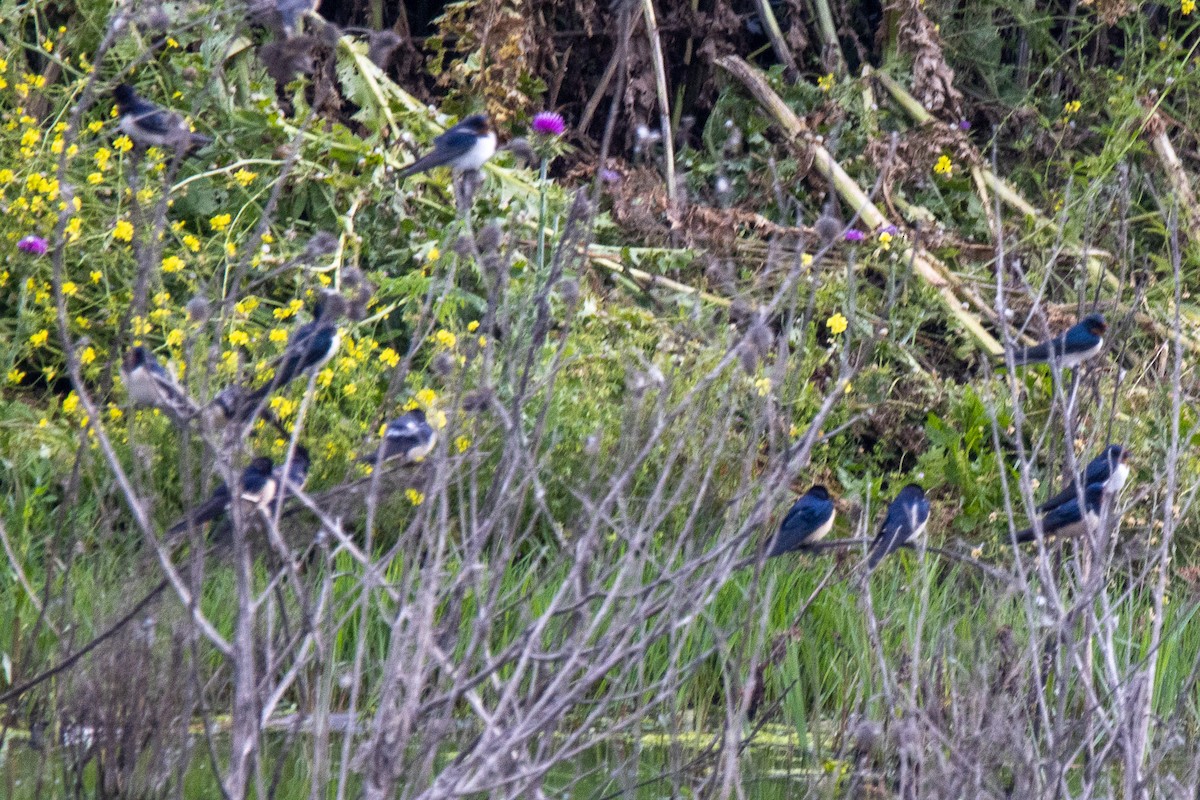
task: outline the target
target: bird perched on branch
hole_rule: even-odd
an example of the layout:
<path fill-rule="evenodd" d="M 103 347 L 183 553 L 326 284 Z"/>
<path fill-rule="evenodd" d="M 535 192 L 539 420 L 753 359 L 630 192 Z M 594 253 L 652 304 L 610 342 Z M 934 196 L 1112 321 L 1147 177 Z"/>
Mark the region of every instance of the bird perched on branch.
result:
<path fill-rule="evenodd" d="M 272 460 L 264 455 L 253 459 L 240 475 L 237 482 L 238 492 L 238 499 L 258 509 L 266 510 L 274 499 L 278 491 L 279 482 L 275 474 Z M 176 535 L 193 526 L 199 526 L 218 519 L 229 510 L 233 498 L 228 486 L 222 481 L 206 501 L 188 513 L 182 520 L 171 527 L 167 532 L 168 536 Z"/>
<path fill-rule="evenodd" d="M 138 345 L 127 351 L 123 359 L 121 370 L 122 379 L 131 403 L 135 406 L 158 408 L 178 424 L 183 424 L 196 415 L 198 408 L 179 384 L 174 375 L 160 364 L 152 352 L 144 346 Z"/>
<path fill-rule="evenodd" d="M 923 535 L 930 513 L 930 505 L 921 486 L 914 484 L 907 484 L 889 505 L 882 527 L 872 542 L 867 561 L 867 570 L 873 570 L 884 557 Z"/>
<path fill-rule="evenodd" d="M 1015 366 L 1021 366 L 1042 363 L 1052 363 L 1063 369 L 1072 369 L 1099 354 L 1103 347 L 1107 324 L 1102 314 L 1096 313 L 1085 317 L 1063 333 L 1049 340 L 1030 347 L 1015 347 L 1013 353 Z"/>
<path fill-rule="evenodd" d="M 214 407 L 224 418 L 243 422 L 251 418 L 268 395 L 286 385 L 301 375 L 319 370 L 332 358 L 340 343 L 337 321 L 346 310 L 346 302 L 339 294 L 330 292 L 321 296 L 314 307 L 312 321 L 296 328 L 291 335 L 283 354 L 275 361 L 273 378 L 258 388 L 248 392 L 243 392 L 234 387 L 225 387 L 214 401 Z"/>
<path fill-rule="evenodd" d="M 491 129 L 487 117 L 481 114 L 475 114 L 467 117 L 434 139 L 433 149 L 400 171 L 399 176 L 401 180 L 413 175 L 443 166 L 449 166 L 455 174 L 478 170 L 495 154 L 497 147 L 497 135 Z"/>
<path fill-rule="evenodd" d="M 186 121 L 181 115 L 158 106 L 139 96 L 131 85 L 123 83 L 114 88 L 113 95 L 118 105 L 118 127 L 140 148 L 144 149 L 152 146 L 188 152 L 206 146 L 212 139 L 192 131 Z"/>
<path fill-rule="evenodd" d="M 437 432 L 427 421 L 424 411 L 420 409 L 414 409 L 387 424 L 382 441 L 378 448 L 370 454 L 362 456 L 359 461 L 363 463 L 378 464 L 395 459 L 401 459 L 403 464 L 421 460 L 431 452 L 437 440 Z"/>
<path fill-rule="evenodd" d="M 1084 502 L 1081 507 L 1078 497 L 1074 495 L 1068 500 L 1047 513 L 1041 519 L 1041 529 L 1044 537 L 1073 538 L 1084 535 L 1090 529 L 1095 530 L 1099 524 L 1102 503 L 1107 492 L 1104 483 L 1093 483 L 1088 485 L 1084 492 Z M 1035 528 L 1031 527 L 1016 533 L 1016 542 L 1021 543 L 1037 541 L 1037 534 Z"/>
<path fill-rule="evenodd" d="M 1129 464 L 1130 452 L 1120 444 L 1112 444 L 1090 462 L 1081 473 L 1060 492 L 1037 507 L 1040 513 L 1049 512 L 1078 497 L 1077 486 L 1085 488 L 1093 484 L 1102 484 L 1108 493 L 1114 495 L 1120 492 L 1128 478 L 1130 470 Z"/>
<path fill-rule="evenodd" d="M 816 484 L 796 500 L 784 518 L 766 557 L 770 558 L 805 548 L 812 543 L 823 539 L 832 529 L 836 513 L 834 502 L 825 486 Z"/>

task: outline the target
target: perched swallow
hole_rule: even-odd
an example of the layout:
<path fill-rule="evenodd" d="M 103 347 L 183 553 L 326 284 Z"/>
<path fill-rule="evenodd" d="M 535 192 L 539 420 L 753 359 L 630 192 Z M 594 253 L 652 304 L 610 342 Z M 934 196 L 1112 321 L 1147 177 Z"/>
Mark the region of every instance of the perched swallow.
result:
<path fill-rule="evenodd" d="M 1077 481 L 1072 481 L 1060 492 L 1037 507 L 1038 512 L 1047 513 L 1071 500 L 1078 499 L 1076 486 L 1087 487 L 1095 483 L 1103 484 L 1106 491 L 1113 495 L 1119 494 L 1128 478 L 1130 470 L 1129 464 L 1130 452 L 1120 445 L 1114 444 L 1108 446 L 1101 454 L 1092 460 L 1078 476 Z"/>
<path fill-rule="evenodd" d="M 158 408 L 172 418 L 177 424 L 182 424 L 194 417 L 198 410 L 196 404 L 189 398 L 172 373 L 160 364 L 152 352 L 140 344 L 127 351 L 122 362 L 121 374 L 129 399 L 134 406 Z"/>
<path fill-rule="evenodd" d="M 1050 340 L 1027 348 L 1023 347 L 1014 347 L 1014 363 L 1018 366 L 1052 362 L 1062 369 L 1074 368 L 1099 354 L 1104 344 L 1103 334 L 1107 331 L 1107 324 L 1102 314 L 1096 313 L 1085 317 L 1062 334 Z"/>
<path fill-rule="evenodd" d="M 872 542 L 867 561 L 867 569 L 874 569 L 882 558 L 921 536 L 924 532 L 930 513 L 930 505 L 922 488 L 915 484 L 907 484 L 889 505 L 886 517 L 880 530 Z"/>
<path fill-rule="evenodd" d="M 1083 535 L 1090 528 L 1094 529 L 1098 526 L 1101 507 L 1106 490 L 1105 483 L 1090 483 L 1084 493 L 1084 505 L 1082 511 L 1078 498 L 1074 496 L 1044 515 L 1040 521 L 1044 537 L 1053 536 L 1063 538 L 1077 537 Z M 1036 541 L 1036 531 L 1032 527 L 1016 533 L 1016 542 L 1021 543 Z"/>
<path fill-rule="evenodd" d="M 784 518 L 767 556 L 769 558 L 805 548 L 811 543 L 821 540 L 831 531 L 836 514 L 834 502 L 825 486 L 815 485 L 797 499 Z"/>
<path fill-rule="evenodd" d="M 420 409 L 414 409 L 387 424 L 381 445 L 373 452 L 360 458 L 359 462 L 373 464 L 380 463 L 399 458 L 404 463 L 419 461 L 431 452 L 437 440 L 437 431 L 427 422 L 425 413 Z"/>
<path fill-rule="evenodd" d="M 226 389 L 219 393 L 217 403 L 224 399 L 225 407 L 232 402 L 235 409 L 228 417 L 242 421 L 250 418 L 270 393 L 285 386 L 300 375 L 321 369 L 332 357 L 340 344 L 340 335 L 337 328 L 337 319 L 345 308 L 345 301 L 338 295 L 331 295 L 318 301 L 314 309 L 312 321 L 300 326 L 292 333 L 284 352 L 277 361 L 273 378 L 262 386 L 240 397 Z"/>
<path fill-rule="evenodd" d="M 435 139 L 433 150 L 400 171 L 400 179 L 438 167 L 448 166 L 456 173 L 478 170 L 496 153 L 497 139 L 495 132 L 491 131 L 487 117 L 479 113 L 467 117 Z"/>
<path fill-rule="evenodd" d="M 152 146 L 189 151 L 208 145 L 212 140 L 208 137 L 192 132 L 182 116 L 158 106 L 140 97 L 130 84 L 122 83 L 114 89 L 113 94 L 118 106 L 118 126 L 140 149 Z"/>
<path fill-rule="evenodd" d="M 257 508 L 265 510 L 276 496 L 278 488 L 278 480 L 274 472 L 272 460 L 266 456 L 255 457 L 238 478 L 239 499 Z M 222 517 L 231 505 L 231 494 L 227 485 L 222 481 L 215 489 L 209 499 L 187 514 L 184 519 L 173 526 L 167 531 L 167 535 L 175 535 L 185 530 L 190 526 L 198 526 Z"/>

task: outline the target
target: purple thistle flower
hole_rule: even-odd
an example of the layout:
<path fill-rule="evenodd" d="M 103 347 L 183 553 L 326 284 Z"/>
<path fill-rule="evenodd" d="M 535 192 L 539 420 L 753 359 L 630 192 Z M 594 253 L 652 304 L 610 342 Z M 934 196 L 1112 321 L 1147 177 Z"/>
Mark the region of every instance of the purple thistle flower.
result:
<path fill-rule="evenodd" d="M 863 231 L 853 228 L 852 228 L 845 231 L 844 235 L 844 239 L 849 242 L 860 242 L 865 239 L 865 235 Z"/>
<path fill-rule="evenodd" d="M 886 224 L 879 229 L 878 232 L 881 235 L 885 233 L 894 236 L 898 233 L 898 229 L 895 225 L 891 224 Z"/>
<path fill-rule="evenodd" d="M 560 136 L 565 132 L 566 128 L 565 122 L 561 114 L 554 112 L 540 112 L 534 116 L 531 126 L 534 133 L 544 136 L 551 137 L 556 137 Z"/>
<path fill-rule="evenodd" d="M 964 119 L 958 123 L 959 130 L 964 131 L 969 131 L 971 127 L 971 124 L 968 120 Z"/>
<path fill-rule="evenodd" d="M 33 235 L 28 235 L 18 242 L 17 247 L 20 251 L 37 256 L 43 256 L 48 250 L 48 242 L 43 238 Z"/>

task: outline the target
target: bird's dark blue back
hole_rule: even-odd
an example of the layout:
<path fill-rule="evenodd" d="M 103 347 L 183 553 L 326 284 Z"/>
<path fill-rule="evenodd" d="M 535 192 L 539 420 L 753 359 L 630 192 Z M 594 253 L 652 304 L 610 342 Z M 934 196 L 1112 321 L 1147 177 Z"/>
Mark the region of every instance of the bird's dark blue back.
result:
<path fill-rule="evenodd" d="M 453 127 L 435 139 L 435 149 L 450 157 L 467 152 L 475 145 L 479 137 L 472 131 L 459 125 Z"/>

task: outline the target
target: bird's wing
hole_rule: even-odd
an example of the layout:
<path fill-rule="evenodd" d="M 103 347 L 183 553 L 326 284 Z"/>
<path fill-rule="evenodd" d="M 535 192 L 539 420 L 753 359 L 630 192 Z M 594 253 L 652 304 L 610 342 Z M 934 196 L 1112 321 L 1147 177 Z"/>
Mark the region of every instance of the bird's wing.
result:
<path fill-rule="evenodd" d="M 890 508 L 889 513 L 880 531 L 873 540 L 868 557 L 867 564 L 869 569 L 874 569 L 883 558 L 898 548 L 902 544 L 906 526 L 903 520 L 895 518 Z"/>
<path fill-rule="evenodd" d="M 1047 513 L 1042 519 L 1042 525 L 1044 533 L 1051 533 L 1061 528 L 1079 521 L 1081 517 L 1080 507 L 1077 497 L 1073 497 L 1063 504 Z"/>
<path fill-rule="evenodd" d="M 1051 351 L 1058 339 L 1054 339 L 1048 342 L 1044 342 L 1032 346 L 1014 349 L 1014 360 L 1017 365 L 1024 364 L 1043 362 L 1049 359 Z M 1059 352 L 1056 348 L 1055 352 Z"/>
<path fill-rule="evenodd" d="M 823 502 L 801 499 L 793 505 L 782 522 L 780 528 L 781 532 L 797 533 L 804 537 L 808 535 L 823 524 L 828 515 L 828 510 Z"/>
<path fill-rule="evenodd" d="M 1075 484 L 1072 480 L 1063 490 L 1036 507 L 1036 511 L 1043 514 L 1051 511 L 1061 506 L 1065 503 L 1077 497 Z"/>
<path fill-rule="evenodd" d="M 143 101 L 134 106 L 131 110 L 130 115 L 137 126 L 151 134 L 161 136 L 170 136 L 179 132 L 184 124 L 180 116 L 147 102 Z"/>
<path fill-rule="evenodd" d="M 1084 351 L 1096 346 L 1099 337 L 1084 328 L 1073 327 L 1062 336 L 1062 347 L 1055 352 L 1063 353 Z"/>
<path fill-rule="evenodd" d="M 230 496 L 228 488 L 224 483 L 220 483 L 208 499 L 185 515 L 183 519 L 167 530 L 168 535 L 175 535 L 181 533 L 190 526 L 198 526 L 215 519 L 225 512 L 229 504 Z"/>
<path fill-rule="evenodd" d="M 178 421 L 182 422 L 192 418 L 198 413 L 198 406 L 187 394 L 171 374 L 164 369 L 151 370 L 150 373 L 155 383 L 159 388 L 163 403 L 162 409 Z"/>

